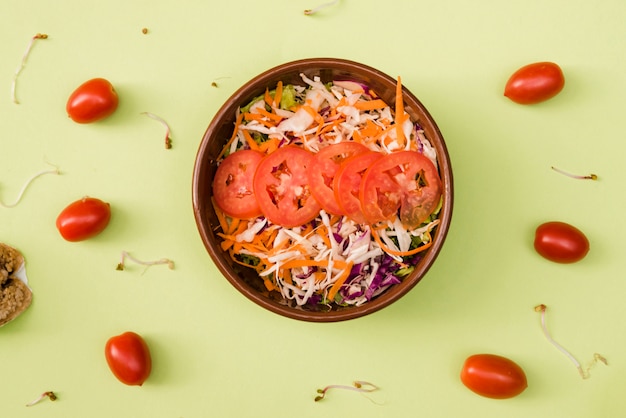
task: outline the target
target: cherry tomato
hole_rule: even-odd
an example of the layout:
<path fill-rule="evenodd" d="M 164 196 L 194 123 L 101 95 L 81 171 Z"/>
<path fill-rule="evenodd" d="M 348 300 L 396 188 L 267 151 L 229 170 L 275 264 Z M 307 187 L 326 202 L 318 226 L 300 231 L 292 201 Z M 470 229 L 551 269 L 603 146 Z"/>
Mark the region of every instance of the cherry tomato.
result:
<path fill-rule="evenodd" d="M 490 354 L 477 354 L 467 358 L 461 370 L 461 381 L 467 388 L 480 395 L 485 397 L 497 399 L 503 399 L 515 397 L 524 391 L 527 387 L 527 378 L 522 368 L 516 363 L 506 357 Z"/>
<path fill-rule="evenodd" d="M 435 166 L 427 157 L 417 151 L 401 151 L 386 155 L 372 163 L 363 176 L 359 194 L 364 216 L 372 224 L 392 218 L 399 212 L 400 220 L 405 227 L 412 229 L 422 224 L 438 206 L 442 190 L 442 184 Z"/>
<path fill-rule="evenodd" d="M 66 110 L 70 118 L 78 123 L 91 123 L 105 118 L 109 116 L 116 110 L 119 101 L 117 92 L 108 80 L 101 78 L 95 78 L 85 82 L 76 89 L 70 96 L 67 102 Z"/>
<path fill-rule="evenodd" d="M 504 95 L 513 101 L 520 104 L 535 104 L 549 99 L 555 96 L 563 89 L 565 81 L 561 68 L 557 64 L 550 62 L 537 62 L 523 67 L 518 70 L 510 77 L 505 86 Z"/>
<path fill-rule="evenodd" d="M 589 250 L 590 245 L 588 240 L 584 233 L 572 225 L 562 222 L 553 221 L 544 223 L 538 226 L 535 233 L 534 247 L 538 253 L 547 259 L 559 263 L 573 263 L 578 261 L 585 257 Z"/>
<path fill-rule="evenodd" d="M 308 182 L 308 171 L 312 163 L 314 154 L 296 146 L 291 145 L 283 147 L 264 157 L 258 166 L 254 176 L 253 187 L 259 205 L 265 217 L 273 223 L 289 228 L 302 225 L 314 219 L 319 213 L 321 206 L 311 194 Z"/>
<path fill-rule="evenodd" d="M 254 174 L 260 162 L 265 155 L 261 152 L 250 150 L 240 150 L 229 155 L 220 163 L 215 174 L 213 182 L 213 194 L 217 205 L 223 212 L 232 217 L 244 219 L 250 219 L 261 215 L 262 213 L 253 190 L 253 182 Z"/>
<path fill-rule="evenodd" d="M 335 196 L 333 179 L 340 167 L 340 163 L 351 156 L 369 151 L 367 147 L 357 142 L 341 142 L 339 143 L 330 145 L 322 149 L 316 153 L 308 173 L 310 189 L 313 196 L 325 211 L 331 214 L 340 215 L 344 214 Z"/>
<path fill-rule="evenodd" d="M 108 365 L 113 374 L 124 384 L 140 386 L 144 383 L 151 373 L 152 365 L 152 361 L 149 347 L 141 336 L 133 332 L 125 332 L 125 333 L 112 337 L 107 342 L 105 348 L 105 357 Z"/>
<path fill-rule="evenodd" d="M 89 197 L 85 197 L 68 205 L 58 216 L 56 222 L 56 226 L 64 239 L 71 242 L 81 241 L 96 236 L 104 230 L 110 221 L 111 215 L 110 205 L 98 199 Z"/>
<path fill-rule="evenodd" d="M 359 193 L 363 175 L 366 170 L 375 161 L 382 157 L 381 153 L 372 151 L 367 153 L 359 154 L 344 161 L 337 172 L 333 181 L 335 197 L 343 213 L 355 222 L 361 224 L 366 224 L 367 221 L 363 213 L 361 202 L 359 198 Z"/>

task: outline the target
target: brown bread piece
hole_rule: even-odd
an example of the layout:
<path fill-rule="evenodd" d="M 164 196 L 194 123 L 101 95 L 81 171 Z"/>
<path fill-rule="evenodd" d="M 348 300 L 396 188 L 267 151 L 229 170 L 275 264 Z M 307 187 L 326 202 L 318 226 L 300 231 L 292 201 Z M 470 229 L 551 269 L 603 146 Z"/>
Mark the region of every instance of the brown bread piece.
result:
<path fill-rule="evenodd" d="M 20 279 L 15 275 L 23 265 L 24 259 L 19 251 L 5 244 L 0 243 L 0 326 L 4 325 L 17 317 L 29 307 L 32 301 L 32 293 L 28 286 Z"/>

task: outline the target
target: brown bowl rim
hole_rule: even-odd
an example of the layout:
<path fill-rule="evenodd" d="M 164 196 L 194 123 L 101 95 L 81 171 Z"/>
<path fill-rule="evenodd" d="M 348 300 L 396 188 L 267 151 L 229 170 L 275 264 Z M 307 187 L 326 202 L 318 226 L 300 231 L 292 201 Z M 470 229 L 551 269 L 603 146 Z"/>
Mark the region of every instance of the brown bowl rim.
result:
<path fill-rule="evenodd" d="M 307 58 L 284 63 L 271 68 L 254 77 L 240 87 L 227 99 L 214 116 L 204 134 L 197 153 L 193 171 L 192 188 L 192 202 L 196 225 L 204 245 L 210 256 L 224 277 L 244 296 L 258 305 L 274 313 L 293 319 L 311 322 L 332 322 L 343 321 L 365 316 L 385 308 L 405 295 L 425 276 L 440 252 L 450 228 L 454 198 L 453 187 L 453 177 L 450 158 L 444 138 L 430 113 L 416 96 L 403 85 L 402 89 L 406 110 L 414 120 L 418 119 L 427 133 L 428 138 L 437 151 L 440 175 L 442 179 L 444 199 L 439 218 L 440 222 L 435 231 L 431 248 L 427 250 L 413 272 L 399 285 L 393 286 L 374 299 L 362 305 L 324 312 L 320 311 L 308 311 L 290 307 L 262 295 L 240 280 L 225 260 L 222 250 L 211 244 L 218 241 L 213 235 L 206 215 L 209 204 L 203 196 L 201 187 L 206 181 L 202 176 L 215 160 L 203 157 L 208 151 L 211 136 L 221 128 L 225 119 L 234 122 L 235 109 L 258 95 L 267 87 L 295 72 L 314 76 L 325 70 L 342 72 L 346 74 L 353 74 L 355 79 L 374 78 L 395 88 L 397 80 L 383 72 L 367 65 L 349 60 L 337 58 Z"/>

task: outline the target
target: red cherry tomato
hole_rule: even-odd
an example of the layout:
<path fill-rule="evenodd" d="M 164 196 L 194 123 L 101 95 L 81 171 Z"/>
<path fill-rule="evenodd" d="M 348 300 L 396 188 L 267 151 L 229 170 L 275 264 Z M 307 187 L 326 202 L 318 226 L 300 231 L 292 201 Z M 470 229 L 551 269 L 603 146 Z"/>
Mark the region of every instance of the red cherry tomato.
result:
<path fill-rule="evenodd" d="M 308 171 L 312 163 L 314 154 L 299 147 L 290 145 L 280 148 L 263 158 L 256 170 L 253 183 L 255 194 L 259 205 L 265 217 L 273 223 L 289 228 L 302 225 L 314 219 L 319 213 L 321 206 L 311 194 L 308 182 Z"/>
<path fill-rule="evenodd" d="M 125 333 L 112 337 L 107 342 L 105 348 L 105 355 L 110 370 L 123 384 L 141 386 L 150 375 L 152 367 L 152 361 L 149 347 L 141 336 L 133 332 L 125 332 Z"/>
<path fill-rule="evenodd" d="M 549 99 L 555 96 L 563 89 L 565 81 L 561 68 L 557 64 L 550 62 L 537 62 L 523 67 L 516 71 L 509 79 L 505 87 L 504 95 L 513 101 L 520 104 L 535 104 Z"/>
<path fill-rule="evenodd" d="M 70 96 L 66 106 L 66 110 L 70 118 L 78 123 L 91 123 L 105 118 L 109 116 L 116 110 L 119 101 L 117 92 L 108 80 L 101 78 L 94 78 L 80 85 Z"/>
<path fill-rule="evenodd" d="M 213 193 L 217 206 L 226 214 L 232 217 L 244 219 L 250 219 L 261 215 L 262 213 L 253 190 L 253 182 L 254 174 L 260 162 L 264 156 L 261 152 L 250 150 L 240 150 L 229 155 L 220 163 L 215 174 L 213 182 Z"/>
<path fill-rule="evenodd" d="M 360 187 L 362 180 L 363 173 L 377 160 L 383 156 L 380 152 L 366 152 L 368 153 L 359 154 L 344 161 L 341 165 L 335 176 L 334 183 L 334 189 L 335 197 L 343 213 L 355 222 L 361 224 L 366 224 L 367 221 L 364 215 L 359 195 Z"/>
<path fill-rule="evenodd" d="M 97 235 L 103 231 L 109 223 L 111 215 L 110 205 L 96 198 L 85 197 L 72 203 L 63 210 L 58 216 L 56 222 L 57 228 L 64 239 L 71 242 L 82 241 Z"/>
<path fill-rule="evenodd" d="M 477 354 L 467 358 L 462 368 L 461 375 L 461 381 L 467 388 L 480 395 L 488 398 L 501 399 L 511 398 L 520 394 L 527 388 L 527 379 L 523 370 L 518 364 L 507 358 L 501 356 L 490 354 Z"/>
<path fill-rule="evenodd" d="M 325 211 L 331 214 L 340 215 L 344 214 L 335 196 L 334 185 L 333 179 L 340 167 L 340 163 L 351 156 L 369 151 L 367 147 L 357 142 L 341 142 L 339 143 L 330 145 L 322 149 L 316 153 L 309 171 L 309 182 L 311 193 Z"/>
<path fill-rule="evenodd" d="M 400 151 L 386 155 L 372 163 L 363 176 L 359 195 L 365 218 L 372 224 L 394 217 L 399 212 L 400 220 L 405 227 L 412 229 L 422 224 L 436 208 L 439 203 L 442 190 L 442 184 L 435 166 L 427 157 L 417 151 Z"/>
<path fill-rule="evenodd" d="M 560 263 L 573 263 L 578 261 L 585 257 L 589 250 L 590 246 L 588 239 L 579 229 L 569 224 L 562 222 L 553 221 L 539 225 L 536 230 L 535 234 L 534 247 L 540 255 L 549 260 Z"/>

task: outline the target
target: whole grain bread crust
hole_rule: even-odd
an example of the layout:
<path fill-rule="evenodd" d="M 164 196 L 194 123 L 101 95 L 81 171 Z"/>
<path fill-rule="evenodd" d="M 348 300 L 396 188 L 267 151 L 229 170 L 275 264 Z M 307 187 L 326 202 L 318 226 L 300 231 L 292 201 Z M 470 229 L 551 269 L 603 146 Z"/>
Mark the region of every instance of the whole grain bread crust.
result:
<path fill-rule="evenodd" d="M 15 276 L 24 263 L 24 259 L 21 253 L 17 250 L 5 244 L 0 243 L 0 326 L 12 321 L 29 307 L 32 301 L 32 293 L 29 287 L 22 280 Z"/>

